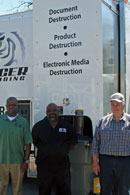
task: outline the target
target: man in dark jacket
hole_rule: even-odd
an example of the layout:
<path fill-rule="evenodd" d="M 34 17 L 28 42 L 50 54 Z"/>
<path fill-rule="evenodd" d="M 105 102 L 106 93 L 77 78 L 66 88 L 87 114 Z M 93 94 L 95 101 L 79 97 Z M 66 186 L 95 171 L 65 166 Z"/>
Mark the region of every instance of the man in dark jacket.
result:
<path fill-rule="evenodd" d="M 33 140 L 34 144 L 38 149 L 37 158 L 36 160 L 38 176 L 39 188 L 39 195 L 51 195 L 51 190 L 53 185 L 55 185 L 56 189 L 56 195 L 71 195 L 70 178 L 70 163 L 68 155 L 69 151 L 77 142 L 76 134 L 71 126 L 67 121 L 61 120 L 59 118 L 59 113 L 57 105 L 53 103 L 52 103 L 47 106 L 46 111 L 47 116 L 42 120 L 35 124 L 32 131 Z"/>

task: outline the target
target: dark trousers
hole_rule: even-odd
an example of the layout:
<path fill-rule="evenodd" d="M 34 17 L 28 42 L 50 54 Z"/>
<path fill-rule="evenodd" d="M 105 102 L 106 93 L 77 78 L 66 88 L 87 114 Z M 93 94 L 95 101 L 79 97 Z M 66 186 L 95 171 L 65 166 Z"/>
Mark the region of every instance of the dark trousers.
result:
<path fill-rule="evenodd" d="M 116 191 L 116 195 L 130 195 L 130 157 L 117 157 L 106 155 L 100 155 L 100 161 L 99 159 L 100 165 L 100 175 L 101 191 L 100 195 L 112 195 L 113 187 Z"/>
<path fill-rule="evenodd" d="M 39 195 L 51 195 L 51 192 L 54 187 L 56 194 L 57 195 L 71 195 L 71 190 L 70 179 L 71 181 L 70 173 L 70 169 L 65 169 L 56 171 L 53 171 L 46 169 L 41 165 L 37 165 L 38 177 L 39 191 Z"/>

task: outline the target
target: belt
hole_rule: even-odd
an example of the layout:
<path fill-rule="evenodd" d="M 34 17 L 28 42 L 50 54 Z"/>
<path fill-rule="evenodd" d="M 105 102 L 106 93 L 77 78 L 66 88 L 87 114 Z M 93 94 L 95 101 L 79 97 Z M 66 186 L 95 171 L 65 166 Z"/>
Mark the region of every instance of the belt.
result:
<path fill-rule="evenodd" d="M 110 157 L 119 158 L 123 158 L 130 157 L 130 156 L 126 156 L 116 155 L 109 155 L 101 154 L 99 155 Z"/>
<path fill-rule="evenodd" d="M 115 155 L 111 155 L 111 157 L 119 158 L 120 157 L 125 157 L 123 156 Z"/>
<path fill-rule="evenodd" d="M 110 155 L 110 157 L 119 158 L 130 158 L 130 156 L 124 156 L 114 155 Z"/>

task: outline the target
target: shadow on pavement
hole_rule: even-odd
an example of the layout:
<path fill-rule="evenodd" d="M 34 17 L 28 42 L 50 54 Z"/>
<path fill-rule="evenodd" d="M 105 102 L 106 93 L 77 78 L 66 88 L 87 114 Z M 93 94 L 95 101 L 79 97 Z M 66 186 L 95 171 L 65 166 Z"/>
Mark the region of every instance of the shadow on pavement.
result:
<path fill-rule="evenodd" d="M 24 178 L 23 183 L 23 195 L 38 195 L 38 191 L 37 180 L 33 178 Z M 13 195 L 12 191 L 12 187 L 10 182 L 7 195 Z"/>

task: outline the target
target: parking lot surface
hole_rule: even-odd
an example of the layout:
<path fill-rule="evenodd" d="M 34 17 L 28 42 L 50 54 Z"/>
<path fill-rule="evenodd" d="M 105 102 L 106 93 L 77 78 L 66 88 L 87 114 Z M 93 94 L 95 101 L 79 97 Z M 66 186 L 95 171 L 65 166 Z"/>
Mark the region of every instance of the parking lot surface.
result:
<path fill-rule="evenodd" d="M 30 178 L 24 178 L 23 185 L 23 195 L 38 195 L 38 188 L 36 179 Z M 10 183 L 9 186 L 7 195 L 13 195 L 12 191 L 12 187 Z"/>

